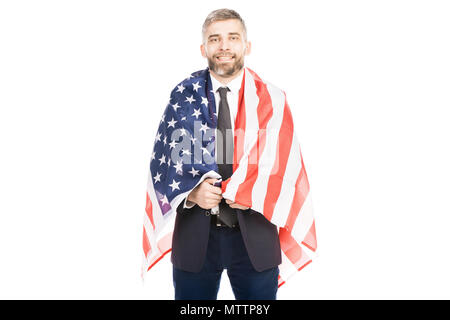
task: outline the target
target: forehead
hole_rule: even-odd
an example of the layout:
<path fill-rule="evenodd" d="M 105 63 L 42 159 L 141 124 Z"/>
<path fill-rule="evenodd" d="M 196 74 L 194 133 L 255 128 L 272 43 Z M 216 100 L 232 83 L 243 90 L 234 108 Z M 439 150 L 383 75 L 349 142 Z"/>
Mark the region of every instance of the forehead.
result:
<path fill-rule="evenodd" d="M 218 34 L 225 35 L 229 33 L 238 33 L 242 35 L 243 33 L 243 27 L 240 21 L 236 19 L 228 19 L 230 20 L 216 21 L 214 22 L 209 25 L 206 30 L 206 36 L 208 36 L 212 34 Z"/>

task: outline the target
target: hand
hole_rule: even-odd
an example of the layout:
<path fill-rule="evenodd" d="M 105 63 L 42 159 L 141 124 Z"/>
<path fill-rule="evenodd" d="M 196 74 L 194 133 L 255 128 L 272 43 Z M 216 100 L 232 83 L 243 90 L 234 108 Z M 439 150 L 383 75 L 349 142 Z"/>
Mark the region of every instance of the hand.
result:
<path fill-rule="evenodd" d="M 221 188 L 213 185 L 218 180 L 211 178 L 206 179 L 190 192 L 187 198 L 187 200 L 195 203 L 204 209 L 210 209 L 218 205 L 222 198 L 221 192 L 222 194 Z"/>
<path fill-rule="evenodd" d="M 243 210 L 247 210 L 250 208 L 239 204 L 237 204 L 237 203 L 227 199 L 225 200 L 228 205 L 232 208 L 234 208 Z"/>

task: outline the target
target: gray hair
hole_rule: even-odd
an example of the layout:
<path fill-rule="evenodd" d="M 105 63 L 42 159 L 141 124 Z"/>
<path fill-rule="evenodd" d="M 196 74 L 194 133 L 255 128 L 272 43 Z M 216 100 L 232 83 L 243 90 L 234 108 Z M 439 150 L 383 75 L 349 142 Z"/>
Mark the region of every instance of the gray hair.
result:
<path fill-rule="evenodd" d="M 214 23 L 212 22 L 227 20 L 232 19 L 236 19 L 240 21 L 242 25 L 244 32 L 244 38 L 246 42 L 247 40 L 247 31 L 246 26 L 244 21 L 241 17 L 236 11 L 229 9 L 220 9 L 212 11 L 210 14 L 209 13 L 205 20 L 202 29 L 202 35 L 203 43 L 205 43 L 205 36 L 206 30 L 210 24 Z"/>

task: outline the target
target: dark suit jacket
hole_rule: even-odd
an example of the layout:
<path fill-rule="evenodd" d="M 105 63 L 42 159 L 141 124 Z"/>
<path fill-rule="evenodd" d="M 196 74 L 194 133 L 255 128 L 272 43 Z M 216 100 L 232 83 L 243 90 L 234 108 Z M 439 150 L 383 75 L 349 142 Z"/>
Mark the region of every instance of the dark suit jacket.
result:
<path fill-rule="evenodd" d="M 173 235 L 171 261 L 176 268 L 186 271 L 193 272 L 199 272 L 203 266 L 205 260 L 208 243 L 210 227 L 210 215 L 205 215 L 206 210 L 196 205 L 190 209 L 183 208 L 183 200 L 177 209 L 177 213 Z M 251 209 L 243 211 L 235 208 L 237 214 L 241 233 L 250 259 L 255 270 L 262 271 L 278 266 L 281 262 L 281 251 L 277 227 L 267 220 L 262 214 Z"/>

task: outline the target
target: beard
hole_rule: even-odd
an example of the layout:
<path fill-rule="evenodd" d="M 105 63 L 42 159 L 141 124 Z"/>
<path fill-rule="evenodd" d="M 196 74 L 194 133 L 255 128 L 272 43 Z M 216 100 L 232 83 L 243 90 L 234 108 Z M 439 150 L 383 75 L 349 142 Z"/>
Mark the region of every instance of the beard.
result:
<path fill-rule="evenodd" d="M 212 55 L 214 56 L 212 58 L 208 57 L 208 64 L 210 69 L 218 75 L 224 77 L 230 77 L 234 75 L 242 69 L 244 65 L 244 55 L 239 56 L 235 55 L 234 56 L 234 62 L 232 63 L 217 63 L 216 57 L 220 55 L 220 54 L 216 55 Z"/>

